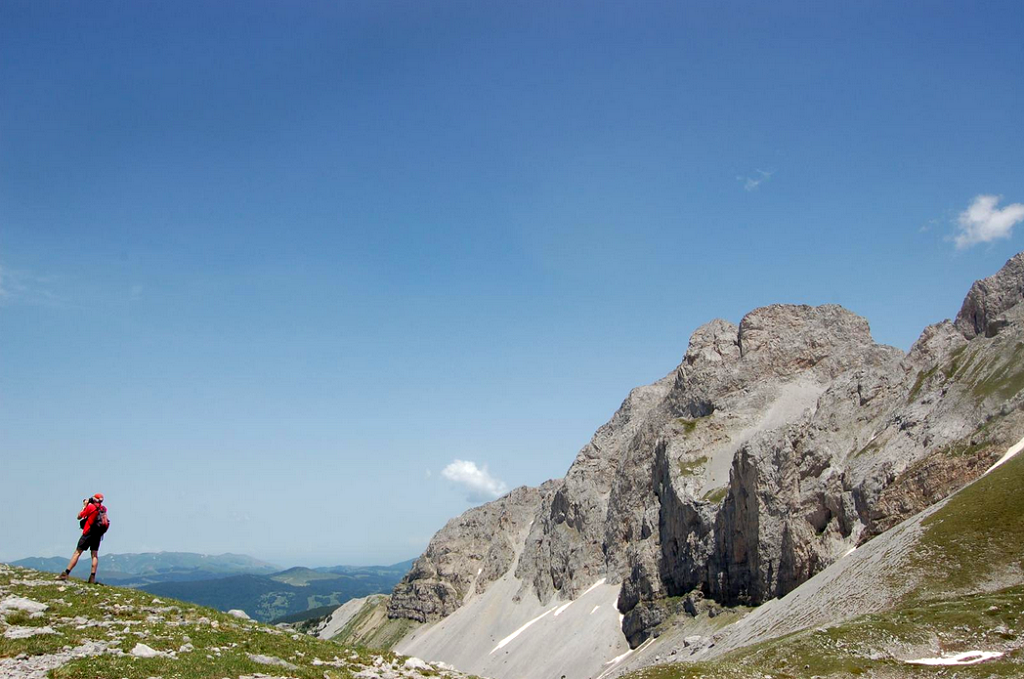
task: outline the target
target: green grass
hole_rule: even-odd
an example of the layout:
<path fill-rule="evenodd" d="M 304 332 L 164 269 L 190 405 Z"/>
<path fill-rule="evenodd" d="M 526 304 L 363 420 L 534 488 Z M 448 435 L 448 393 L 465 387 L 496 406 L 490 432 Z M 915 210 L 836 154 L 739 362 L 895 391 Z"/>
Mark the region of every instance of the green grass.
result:
<path fill-rule="evenodd" d="M 407 619 L 390 619 L 385 616 L 389 600 L 385 595 L 374 600 L 366 602 L 356 615 L 331 639 L 340 643 L 356 645 L 369 648 L 391 649 L 409 632 L 421 624 Z"/>
<path fill-rule="evenodd" d="M 881 445 L 878 439 L 873 439 L 875 440 L 870 441 L 853 455 L 854 458 L 859 457 L 870 452 L 880 449 Z"/>
<path fill-rule="evenodd" d="M 721 487 L 712 489 L 707 491 L 704 495 L 702 499 L 709 502 L 716 504 L 720 503 L 728 494 L 728 486 L 723 486 Z"/>
<path fill-rule="evenodd" d="M 968 344 L 951 352 L 947 363 L 937 364 L 926 370 L 919 372 L 907 398 L 907 404 L 912 403 L 919 397 L 924 386 L 940 372 L 945 381 L 955 380 L 969 385 L 976 399 L 980 401 L 993 397 L 1004 400 L 1011 398 L 1024 389 L 1024 343 L 1017 342 L 1011 351 L 1005 352 L 1005 359 L 998 354 L 982 357 L 985 349 L 970 349 Z"/>
<path fill-rule="evenodd" d="M 981 400 L 993 397 L 1004 400 L 1011 398 L 1024 389 L 1024 344 L 1017 342 L 1014 352 L 1001 364 L 993 361 L 984 372 L 984 376 L 974 385 L 973 390 L 975 397 Z"/>
<path fill-rule="evenodd" d="M 883 649 L 906 649 L 923 648 L 936 639 L 944 653 L 991 648 L 1006 649 L 1017 637 L 1007 630 L 1019 630 L 1024 623 L 1024 587 L 1019 586 L 989 594 L 968 596 L 907 606 L 887 613 L 861 616 L 838 626 L 809 629 L 728 653 L 713 661 L 655 666 L 626 675 L 631 679 L 745 679 L 771 676 L 775 679 L 809 679 L 813 677 L 951 677 L 978 679 L 985 677 L 1020 677 L 1024 672 L 1024 653 L 1019 649 L 999 659 L 976 665 L 951 668 L 931 668 L 904 664 L 903 659 L 920 656 L 910 650 L 899 659 Z"/>
<path fill-rule="evenodd" d="M 1024 490 L 1024 455 L 1019 455 L 1004 464 L 995 472 L 983 477 L 953 496 L 947 504 L 923 523 L 925 531 L 915 552 L 911 566 L 927 575 L 928 589 L 915 593 L 917 597 L 948 591 L 959 591 L 982 583 L 994 574 L 1024 567 Z"/>
<path fill-rule="evenodd" d="M 907 399 L 907 403 L 911 403 L 915 401 L 923 386 L 938 370 L 940 366 L 936 365 L 926 371 L 919 372 L 914 384 L 910 391 Z"/>
<path fill-rule="evenodd" d="M 176 651 L 177 657 L 139 658 L 129 655 L 106 654 L 74 660 L 50 672 L 53 679 L 94 679 L 98 677 L 189 679 L 236 677 L 261 673 L 303 679 L 340 679 L 352 677 L 379 656 L 389 662 L 400 658 L 387 651 L 348 647 L 229 616 L 216 610 L 160 597 L 155 600 L 151 593 L 114 587 L 89 585 L 74 580 L 62 583 L 51 580 L 52 575 L 23 569 L 0 569 L 1 596 L 22 596 L 50 606 L 41 617 L 32 618 L 27 613 L 15 612 L 5 615 L 8 625 L 49 625 L 58 632 L 21 639 L 0 638 L 0 657 L 49 654 L 90 641 L 105 641 L 126 654 L 140 642 L 162 652 Z M 250 654 L 272 656 L 297 666 L 293 669 L 259 663 L 249 658 Z M 346 661 L 346 667 L 313 664 L 313 659 L 329 662 L 337 657 Z M 35 580 L 37 584 L 19 584 L 17 580 Z M 191 644 L 195 650 L 180 651 L 185 644 Z"/>
<path fill-rule="evenodd" d="M 682 476 L 687 476 L 692 475 L 702 468 L 707 463 L 708 459 L 706 456 L 701 456 L 690 460 L 680 460 L 678 464 L 679 471 Z"/>
<path fill-rule="evenodd" d="M 334 573 L 323 573 L 309 569 L 296 567 L 269 577 L 269 579 L 279 582 L 301 587 L 308 586 L 311 582 L 342 579 L 342 575 Z"/>
<path fill-rule="evenodd" d="M 966 371 L 970 364 L 977 356 L 978 352 L 972 354 L 963 361 L 963 356 L 968 346 L 966 344 L 951 352 L 950 356 L 950 360 L 943 368 L 943 373 L 947 379 L 952 379 L 959 371 L 962 367 Z"/>
<path fill-rule="evenodd" d="M 681 426 L 685 434 L 689 435 L 696 429 L 699 419 L 690 419 L 681 417 L 676 419 L 676 423 Z"/>

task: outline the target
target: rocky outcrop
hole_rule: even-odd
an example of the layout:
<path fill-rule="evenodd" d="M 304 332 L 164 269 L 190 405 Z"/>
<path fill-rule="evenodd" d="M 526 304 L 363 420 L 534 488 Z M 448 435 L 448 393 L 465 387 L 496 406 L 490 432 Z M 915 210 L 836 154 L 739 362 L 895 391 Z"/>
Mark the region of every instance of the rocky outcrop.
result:
<path fill-rule="evenodd" d="M 737 325 L 717 319 L 696 330 L 680 365 L 661 381 L 636 389 L 576 457 L 565 478 L 473 510 L 445 526 L 396 592 L 390 613 L 423 621 L 449 615 L 471 591 L 479 591 L 514 566 L 520 597 L 573 599 L 600 578 L 621 586 L 617 605 L 631 646 L 644 642 L 666 618 L 687 610 L 679 601 L 698 598 L 710 605 L 756 605 L 788 593 L 852 549 L 979 476 L 999 449 L 1021 437 L 1024 417 L 1024 254 L 1014 257 L 998 274 L 974 284 L 957 319 L 928 327 L 908 353 L 875 343 L 866 320 L 838 306 L 773 305 L 752 311 Z"/>
<path fill-rule="evenodd" d="M 447 616 L 462 605 L 465 599 L 477 590 L 481 591 L 509 569 L 519 551 L 525 531 L 533 521 L 543 498 L 551 495 L 558 484 L 551 482 L 538 489 L 523 487 L 514 490 L 496 501 L 471 509 L 450 521 L 431 540 L 424 554 L 415 561 L 411 570 L 393 591 L 388 607 L 388 618 L 405 618 L 421 622 L 428 622 Z"/>
<path fill-rule="evenodd" d="M 972 286 L 955 321 L 956 328 L 969 340 L 979 335 L 995 335 L 994 329 L 990 333 L 990 326 L 1000 315 L 1024 301 L 1024 253 L 1019 253 L 1008 261 L 1004 267 L 994 275 L 976 282 Z"/>

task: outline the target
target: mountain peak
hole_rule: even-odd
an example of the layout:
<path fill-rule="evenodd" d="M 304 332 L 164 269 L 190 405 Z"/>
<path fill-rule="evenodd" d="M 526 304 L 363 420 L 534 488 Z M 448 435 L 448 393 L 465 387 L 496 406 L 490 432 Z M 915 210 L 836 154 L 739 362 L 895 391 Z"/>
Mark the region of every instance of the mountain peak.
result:
<path fill-rule="evenodd" d="M 1024 251 L 1009 259 L 996 274 L 975 282 L 968 293 L 954 322 L 955 327 L 969 340 L 979 335 L 992 335 L 1001 324 L 998 317 L 1024 301 Z"/>

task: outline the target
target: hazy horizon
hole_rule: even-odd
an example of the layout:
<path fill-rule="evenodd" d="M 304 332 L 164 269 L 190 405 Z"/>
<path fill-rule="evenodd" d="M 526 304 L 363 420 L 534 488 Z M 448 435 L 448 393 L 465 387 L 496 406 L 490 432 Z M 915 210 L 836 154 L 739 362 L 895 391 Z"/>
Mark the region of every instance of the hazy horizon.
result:
<path fill-rule="evenodd" d="M 0 6 L 0 346 L 0 456 L 8 499 L 19 519 L 6 525 L 0 560 L 71 555 L 82 497 L 104 492 L 113 522 L 103 552 L 179 551 L 246 554 L 285 566 L 394 564 L 419 554 L 447 520 L 514 487 L 558 478 L 633 387 L 658 380 L 679 365 L 692 331 L 714 318 L 733 320 L 770 303 L 840 304 L 868 319 L 876 340 L 907 350 L 925 326 L 955 315 L 973 280 L 993 274 L 1024 245 L 1023 5 L 1019 3 L 588 3 L 370 2 L 76 3 L 14 0 Z"/>
<path fill-rule="evenodd" d="M 204 556 L 223 556 L 227 555 L 240 556 L 247 556 L 281 569 L 281 571 L 304 567 L 313 569 L 318 568 L 344 566 L 363 568 L 376 566 L 389 567 L 413 561 L 420 555 L 418 554 L 393 562 L 341 563 L 279 563 L 273 560 L 263 558 L 250 554 L 242 554 L 230 552 L 205 554 L 194 552 L 171 552 L 167 550 L 162 550 L 155 552 L 102 552 L 103 555 L 108 557 L 113 555 L 120 556 L 154 553 L 173 553 L 178 554 L 183 553 L 196 554 Z M 45 559 L 56 559 L 66 560 L 69 556 L 65 554 L 52 554 L 48 555 L 32 554 L 5 560 L 2 563 L 12 563 L 34 558 Z"/>

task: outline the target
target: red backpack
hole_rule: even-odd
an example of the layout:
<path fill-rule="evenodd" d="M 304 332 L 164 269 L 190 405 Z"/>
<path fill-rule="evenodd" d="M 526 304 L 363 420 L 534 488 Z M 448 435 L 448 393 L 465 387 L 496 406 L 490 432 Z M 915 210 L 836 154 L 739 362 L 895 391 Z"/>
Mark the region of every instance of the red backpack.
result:
<path fill-rule="evenodd" d="M 98 535 L 103 535 L 109 530 L 110 523 L 106 508 L 102 505 L 99 506 L 91 528 L 89 533 L 94 533 Z"/>

